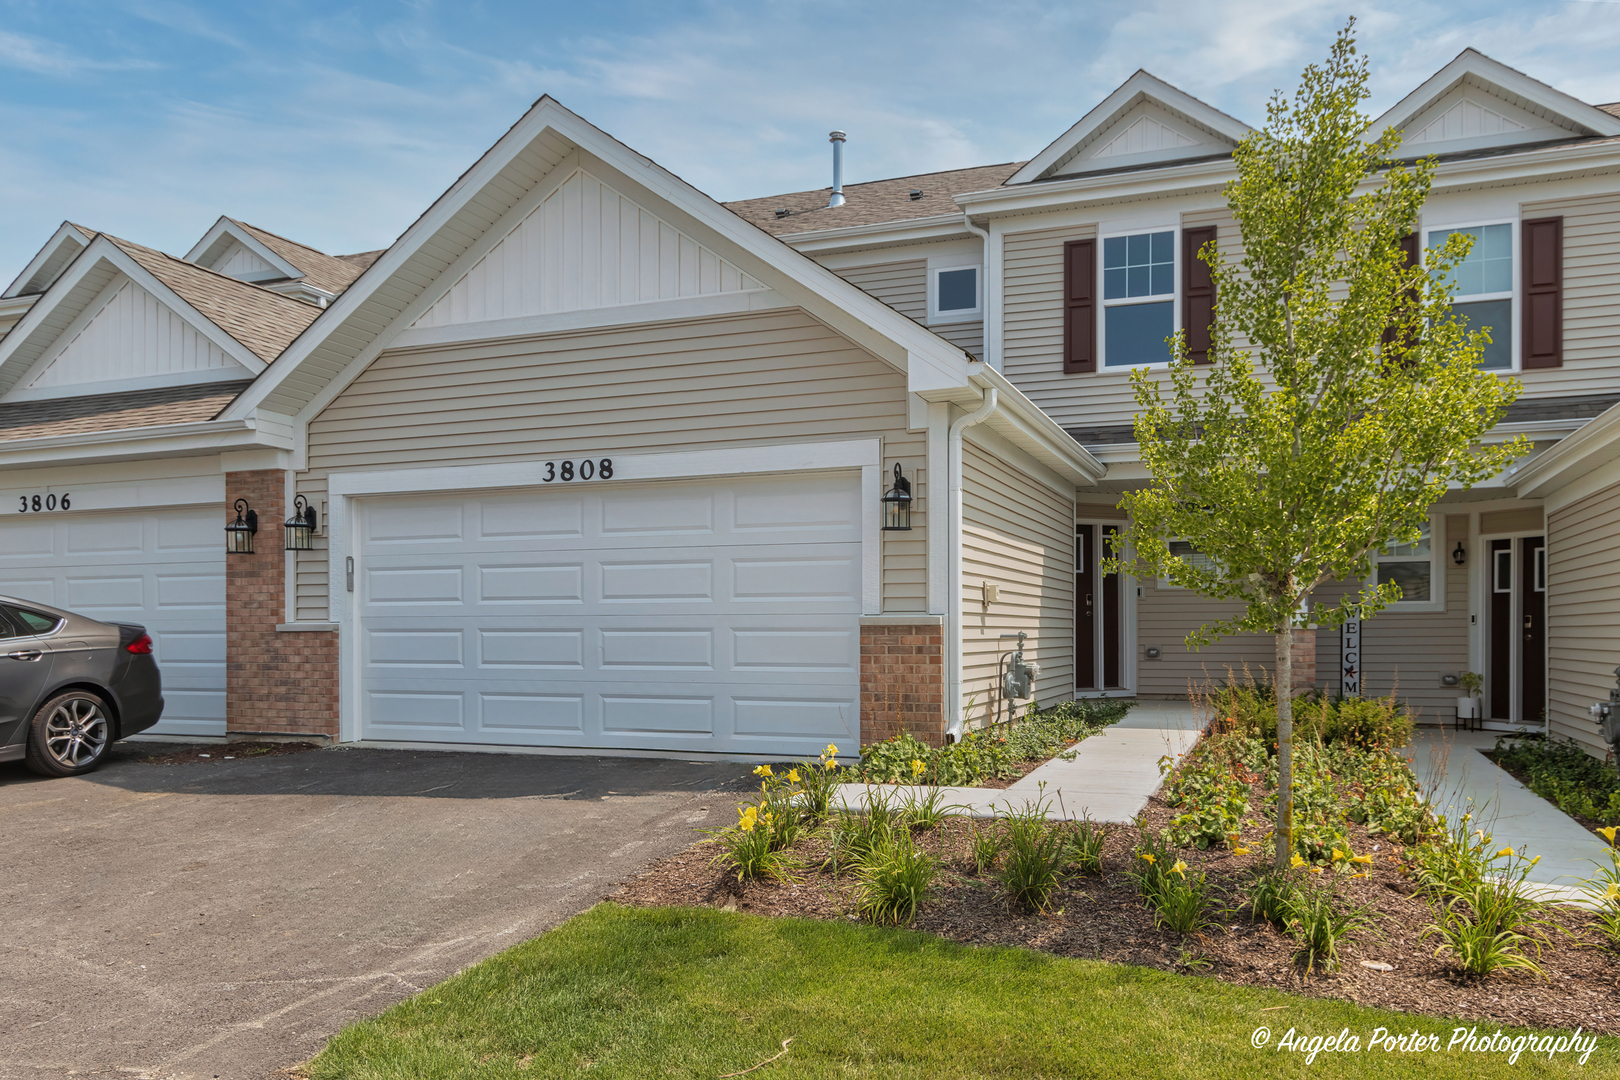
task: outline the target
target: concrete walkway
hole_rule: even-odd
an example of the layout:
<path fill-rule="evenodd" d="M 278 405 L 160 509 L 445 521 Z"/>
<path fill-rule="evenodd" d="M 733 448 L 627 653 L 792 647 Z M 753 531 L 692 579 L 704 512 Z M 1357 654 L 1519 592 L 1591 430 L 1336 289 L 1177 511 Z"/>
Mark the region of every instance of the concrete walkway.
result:
<path fill-rule="evenodd" d="M 1413 769 L 1434 810 L 1453 821 L 1471 810 L 1475 821 L 1499 842 L 1541 857 L 1529 880 L 1546 887 L 1540 891 L 1550 899 L 1580 898 L 1579 883 L 1595 873 L 1594 861 L 1607 862 L 1606 844 L 1547 801 L 1539 797 L 1480 753 L 1495 747 L 1495 733 L 1464 732 L 1442 729 L 1419 729 L 1409 749 Z"/>
<path fill-rule="evenodd" d="M 947 787 L 937 789 L 943 802 L 969 816 L 985 818 L 1045 803 L 1048 819 L 1075 820 L 1085 817 L 1101 822 L 1130 822 L 1162 784 L 1157 762 L 1165 755 L 1180 756 L 1196 745 L 1203 722 L 1186 702 L 1148 702 L 1135 705 L 1123 720 L 1080 742 L 1073 762 L 1054 757 L 1006 789 Z M 848 785 L 839 790 L 846 808 L 863 810 L 869 791 L 898 804 L 927 795 L 936 789 L 925 787 L 878 785 L 872 787 Z"/>

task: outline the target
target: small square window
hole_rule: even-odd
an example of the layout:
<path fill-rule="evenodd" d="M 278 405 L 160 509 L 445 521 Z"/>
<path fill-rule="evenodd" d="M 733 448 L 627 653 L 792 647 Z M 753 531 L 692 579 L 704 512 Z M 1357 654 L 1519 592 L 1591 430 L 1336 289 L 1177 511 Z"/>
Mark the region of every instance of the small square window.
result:
<path fill-rule="evenodd" d="M 950 313 L 978 309 L 978 270 L 975 266 L 940 271 L 937 276 L 937 310 L 941 313 Z"/>

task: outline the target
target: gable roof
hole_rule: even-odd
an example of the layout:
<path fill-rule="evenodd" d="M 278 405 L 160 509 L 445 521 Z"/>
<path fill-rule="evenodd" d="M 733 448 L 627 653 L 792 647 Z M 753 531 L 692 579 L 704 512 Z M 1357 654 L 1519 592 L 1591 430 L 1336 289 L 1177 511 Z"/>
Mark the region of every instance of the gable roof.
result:
<path fill-rule="evenodd" d="M 1441 151 L 1477 149 L 1484 146 L 1505 146 L 1552 139 L 1620 135 L 1620 112 L 1585 103 L 1469 47 L 1371 123 L 1365 136 L 1371 140 L 1391 126 L 1404 132 L 1403 154 L 1426 153 L 1425 144 Z M 1475 111 L 1496 115 L 1494 123 L 1487 115 L 1466 122 L 1461 116 L 1446 130 L 1431 133 L 1430 129 L 1446 117 L 1430 115 L 1449 94 L 1470 89 L 1500 106 L 1500 114 L 1475 102 L 1459 102 L 1446 112 L 1471 105 Z"/>
<path fill-rule="evenodd" d="M 348 287 L 381 252 L 377 251 L 345 256 L 332 256 L 306 245 L 242 221 L 222 215 L 185 256 L 185 260 L 208 269 L 217 269 L 228 254 L 239 246 L 251 252 L 272 269 L 268 272 L 284 280 L 298 281 L 330 296 L 335 296 Z"/>
<path fill-rule="evenodd" d="M 0 297 L 8 299 L 26 295 L 38 295 L 45 291 L 88 244 L 95 234 L 91 231 L 70 222 L 63 222 L 47 242 Z"/>
<path fill-rule="evenodd" d="M 1088 170 L 1081 167 L 1085 154 L 1107 134 L 1110 142 L 1126 132 L 1114 132 L 1115 125 L 1132 111 L 1150 105 L 1205 137 L 1188 143 L 1200 143 L 1207 140 L 1207 145 L 1193 145 L 1141 150 L 1134 149 L 1103 159 L 1102 169 L 1129 165 L 1131 158 L 1146 155 L 1158 161 L 1228 152 L 1252 130 L 1248 125 L 1212 107 L 1141 69 L 1010 177 L 1005 183 L 1013 185 L 1071 175 Z"/>
<path fill-rule="evenodd" d="M 829 208 L 830 187 L 725 203 L 726 208 L 770 234 L 778 236 L 836 228 L 903 221 L 933 216 L 962 214 L 952 197 L 958 193 L 1001 185 L 1025 163 L 1017 162 L 919 174 L 844 186 L 845 205 Z M 911 199 L 910 191 L 921 191 L 921 198 Z M 789 215 L 777 217 L 777 210 L 788 209 Z"/>

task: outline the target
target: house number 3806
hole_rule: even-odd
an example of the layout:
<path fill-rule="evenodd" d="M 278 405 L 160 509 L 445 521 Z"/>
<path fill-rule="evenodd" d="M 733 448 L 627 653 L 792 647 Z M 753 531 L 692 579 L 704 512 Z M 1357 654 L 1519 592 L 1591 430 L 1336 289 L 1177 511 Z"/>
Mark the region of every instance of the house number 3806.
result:
<path fill-rule="evenodd" d="M 59 497 L 53 493 L 43 495 L 37 494 L 30 496 L 18 496 L 20 501 L 19 512 L 23 513 L 62 510 L 67 510 L 71 508 L 70 493 L 64 493 Z"/>
<path fill-rule="evenodd" d="M 575 480 L 608 479 L 613 478 L 613 463 L 611 458 L 604 458 L 597 461 L 587 459 L 577 463 L 571 460 L 567 460 L 560 462 L 548 461 L 544 463 L 546 471 L 542 479 L 546 483 L 557 481 L 570 482 Z"/>

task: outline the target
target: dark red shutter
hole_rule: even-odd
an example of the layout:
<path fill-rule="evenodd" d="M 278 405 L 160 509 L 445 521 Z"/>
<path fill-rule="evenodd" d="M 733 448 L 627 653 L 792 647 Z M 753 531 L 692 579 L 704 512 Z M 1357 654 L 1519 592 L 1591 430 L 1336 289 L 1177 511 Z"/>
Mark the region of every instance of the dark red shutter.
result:
<path fill-rule="evenodd" d="M 1215 242 L 1216 226 L 1184 229 L 1182 258 L 1183 272 L 1183 324 L 1187 353 L 1194 363 L 1210 363 L 1211 329 L 1215 315 L 1215 286 L 1210 268 L 1197 255 L 1204 244 Z"/>
<path fill-rule="evenodd" d="M 1410 268 L 1418 264 L 1420 260 L 1420 249 L 1418 232 L 1407 233 L 1400 241 L 1399 245 L 1404 257 L 1404 267 Z M 1383 344 L 1392 344 L 1396 339 L 1396 328 L 1392 326 L 1385 330 L 1382 339 Z M 1417 293 L 1409 289 L 1405 295 L 1413 301 L 1418 299 Z"/>
<path fill-rule="evenodd" d="M 1553 368 L 1562 366 L 1562 216 L 1523 221 L 1522 230 L 1524 299 L 1523 305 L 1522 369 Z"/>
<path fill-rule="evenodd" d="M 1096 270 L 1095 239 L 1066 242 L 1064 249 L 1064 373 L 1096 372 L 1097 299 L 1095 295 Z"/>

